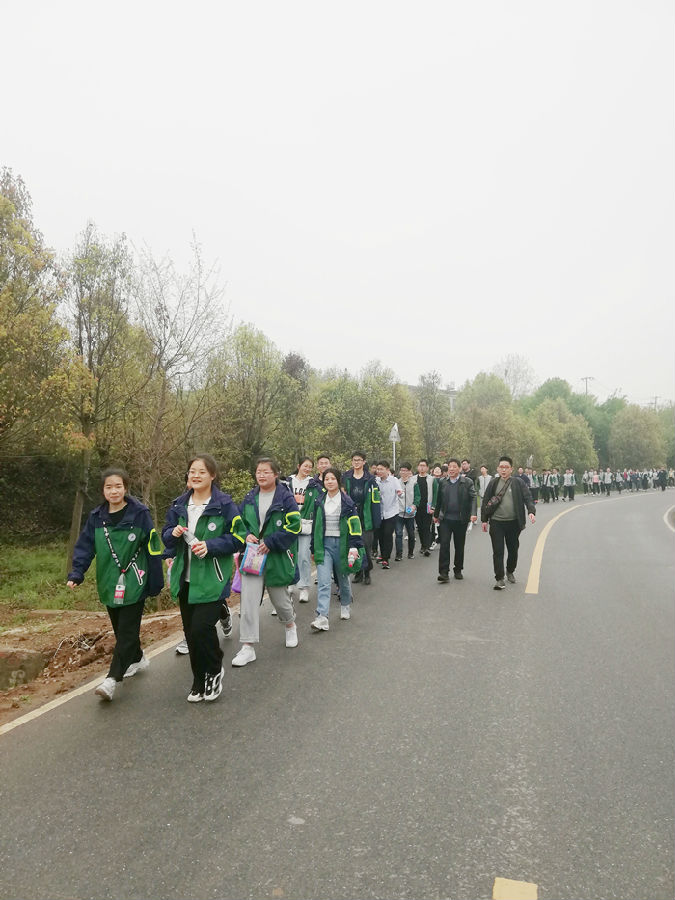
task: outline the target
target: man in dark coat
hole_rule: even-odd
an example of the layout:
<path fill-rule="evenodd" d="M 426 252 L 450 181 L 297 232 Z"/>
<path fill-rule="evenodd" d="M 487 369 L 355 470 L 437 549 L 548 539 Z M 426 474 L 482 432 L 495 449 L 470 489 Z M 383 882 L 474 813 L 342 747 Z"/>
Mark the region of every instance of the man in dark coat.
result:
<path fill-rule="evenodd" d="M 481 518 L 483 531 L 488 531 L 488 522 L 493 551 L 493 559 L 495 579 L 494 590 L 505 589 L 504 551 L 505 545 L 507 550 L 506 577 L 510 583 L 515 583 L 514 573 L 517 565 L 520 533 L 526 525 L 526 509 L 529 514 L 530 522 L 534 525 L 536 510 L 529 488 L 522 479 L 513 476 L 513 466 L 511 457 L 503 456 L 499 459 L 498 474 L 487 486 L 481 507 Z M 493 502 L 498 498 L 497 505 Z"/>

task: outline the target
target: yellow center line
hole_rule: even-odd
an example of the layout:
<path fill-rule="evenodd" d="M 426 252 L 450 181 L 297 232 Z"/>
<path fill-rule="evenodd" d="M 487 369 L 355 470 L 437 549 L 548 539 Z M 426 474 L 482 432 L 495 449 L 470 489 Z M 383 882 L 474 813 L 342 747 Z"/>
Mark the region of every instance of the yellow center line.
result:
<path fill-rule="evenodd" d="M 578 509 L 587 508 L 584 506 L 581 505 L 577 506 L 571 506 L 560 513 L 549 521 L 543 529 L 536 543 L 532 558 L 527 582 L 525 590 L 525 594 L 537 594 L 539 589 L 539 583 L 541 566 L 546 539 L 553 525 L 563 516 Z"/>
<path fill-rule="evenodd" d="M 537 900 L 538 894 L 538 888 L 537 884 L 496 877 L 493 888 L 493 900 Z"/>

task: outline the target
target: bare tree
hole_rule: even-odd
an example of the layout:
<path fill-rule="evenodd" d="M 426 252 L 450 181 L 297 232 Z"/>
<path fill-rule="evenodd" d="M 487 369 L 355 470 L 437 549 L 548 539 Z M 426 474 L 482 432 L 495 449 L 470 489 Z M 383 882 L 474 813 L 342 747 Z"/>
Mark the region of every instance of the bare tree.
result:
<path fill-rule="evenodd" d="M 492 373 L 500 377 L 509 388 L 513 399 L 517 399 L 532 392 L 536 383 L 536 375 L 529 361 L 526 357 L 516 354 L 508 354 L 493 367 Z"/>

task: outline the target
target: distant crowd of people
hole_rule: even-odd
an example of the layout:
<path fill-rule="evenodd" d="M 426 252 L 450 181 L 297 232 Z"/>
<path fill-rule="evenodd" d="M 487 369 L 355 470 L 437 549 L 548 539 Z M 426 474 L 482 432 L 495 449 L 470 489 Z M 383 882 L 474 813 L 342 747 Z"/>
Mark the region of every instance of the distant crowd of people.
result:
<path fill-rule="evenodd" d="M 675 487 L 675 472 L 672 467 L 667 470 L 664 466 L 643 470 L 628 468 L 614 470 L 609 466 L 604 469 L 584 470 L 580 480 L 584 495 L 592 494 L 609 496 L 613 490 L 620 494 L 624 489 L 631 491 L 658 489 L 665 491 L 668 486 Z M 529 485 L 535 504 L 541 499 L 544 503 L 559 501 L 573 501 L 578 482 L 573 468 L 566 468 L 563 472 L 557 468 L 545 469 L 539 475 L 536 469 L 519 467 L 517 475 Z"/>
<path fill-rule="evenodd" d="M 286 648 L 298 647 L 295 602 L 309 603 L 314 561 L 317 590 L 316 615 L 309 628 L 316 634 L 330 629 L 330 603 L 334 585 L 338 593 L 341 620 L 351 619 L 352 584 L 371 585 L 375 566 L 385 573 L 403 559 L 405 537 L 407 559 L 414 559 L 416 545 L 424 558 L 438 549 L 438 582 L 463 579 L 465 539 L 480 515 L 482 529 L 491 535 L 495 591 L 515 582 L 520 534 L 528 520 L 534 525 L 537 502 L 574 501 L 576 482 L 574 471 L 514 469 L 512 458 L 503 455 L 493 476 L 484 465 L 476 472 L 468 459 L 451 458 L 441 466 L 420 458 L 415 469 L 405 460 L 395 475 L 387 459 L 368 464 L 365 452 L 354 451 L 348 471 L 333 467 L 329 455 L 301 458 L 294 474 L 283 479 L 277 461 L 267 456 L 257 460 L 254 486 L 239 505 L 220 489 L 217 463 L 208 453 L 195 456 L 188 464 L 185 491 L 170 504 L 160 539 L 147 507 L 129 493 L 129 477 L 123 469 L 111 468 L 102 473 L 103 502 L 92 511 L 75 547 L 68 587 L 77 588 L 95 557 L 98 594 L 108 612 L 117 641 L 108 674 L 94 692 L 110 702 L 119 683 L 150 667 L 140 643 L 140 626 L 145 600 L 163 590 L 165 560 L 171 595 L 180 608 L 184 637 L 175 650 L 191 658 L 192 684 L 186 699 L 192 703 L 215 701 L 222 691 L 223 655 L 220 637 L 233 633 L 228 601 L 233 587 L 240 593 L 240 647 L 230 664 L 242 668 L 255 660 L 260 637 L 260 609 L 265 592 L 283 629 Z M 581 481 L 585 493 L 606 493 L 620 489 L 642 490 L 674 484 L 673 470 L 584 471 Z"/>

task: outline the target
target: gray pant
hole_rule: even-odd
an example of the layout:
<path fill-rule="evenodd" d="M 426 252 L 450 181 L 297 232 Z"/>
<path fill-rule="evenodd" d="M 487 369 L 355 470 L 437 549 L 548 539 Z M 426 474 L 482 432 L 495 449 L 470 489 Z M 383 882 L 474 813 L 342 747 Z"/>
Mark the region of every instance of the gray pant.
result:
<path fill-rule="evenodd" d="M 258 643 L 260 639 L 260 605 L 264 588 L 266 587 L 264 574 L 261 576 L 241 573 L 240 614 L 240 641 L 244 643 Z M 295 612 L 286 586 L 267 586 L 270 599 L 278 614 L 278 621 L 284 625 L 295 621 Z"/>

